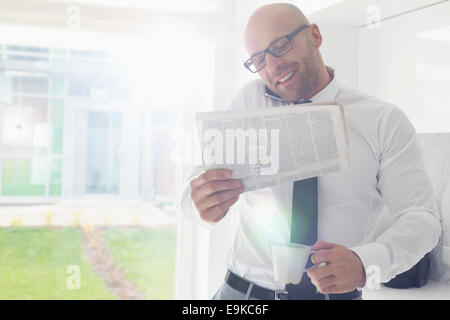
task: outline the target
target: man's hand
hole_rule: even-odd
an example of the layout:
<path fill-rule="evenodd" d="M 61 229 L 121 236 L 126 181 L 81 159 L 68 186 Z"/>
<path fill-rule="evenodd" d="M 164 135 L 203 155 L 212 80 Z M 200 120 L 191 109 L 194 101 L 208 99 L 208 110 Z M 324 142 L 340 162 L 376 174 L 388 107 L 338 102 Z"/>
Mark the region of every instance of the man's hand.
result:
<path fill-rule="evenodd" d="M 352 251 L 344 246 L 332 243 L 328 243 L 323 241 L 319 241 L 310 248 L 313 250 L 318 251 L 310 257 L 315 265 L 324 262 L 327 264 L 322 267 L 317 267 L 306 273 L 311 278 L 311 282 L 315 285 L 318 291 L 323 294 L 336 294 L 349 292 L 358 287 L 364 286 L 366 278 L 364 266 L 358 256 Z"/>
<path fill-rule="evenodd" d="M 232 173 L 228 170 L 209 170 L 199 176 L 191 181 L 191 197 L 196 207 L 200 214 L 200 218 L 205 221 L 216 223 L 222 219 L 230 207 L 239 199 L 239 195 L 245 190 L 240 180 L 234 179 L 230 179 Z"/>

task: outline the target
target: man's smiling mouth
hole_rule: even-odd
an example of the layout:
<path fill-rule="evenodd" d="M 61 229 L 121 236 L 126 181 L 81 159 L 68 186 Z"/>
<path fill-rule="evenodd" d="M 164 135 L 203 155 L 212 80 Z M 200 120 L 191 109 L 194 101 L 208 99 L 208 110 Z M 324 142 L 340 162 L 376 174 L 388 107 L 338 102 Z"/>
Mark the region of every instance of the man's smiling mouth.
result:
<path fill-rule="evenodd" d="M 276 84 L 277 86 L 282 85 L 286 83 L 294 76 L 296 72 L 294 71 L 292 71 L 290 72 L 282 78 L 277 81 Z"/>

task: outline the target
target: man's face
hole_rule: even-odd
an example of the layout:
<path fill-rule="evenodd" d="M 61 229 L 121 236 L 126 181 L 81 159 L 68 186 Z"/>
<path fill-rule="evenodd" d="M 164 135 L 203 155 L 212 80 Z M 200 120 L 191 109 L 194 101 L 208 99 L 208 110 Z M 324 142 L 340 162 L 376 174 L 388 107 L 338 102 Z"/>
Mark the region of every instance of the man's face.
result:
<path fill-rule="evenodd" d="M 268 88 L 278 95 L 286 102 L 295 102 L 301 99 L 310 98 L 308 95 L 311 91 L 317 77 L 319 69 L 319 60 L 318 51 L 315 47 L 310 35 L 306 33 L 314 26 L 310 26 L 299 33 L 291 40 L 292 48 L 289 52 L 281 57 L 276 57 L 266 52 L 266 67 L 258 72 L 261 77 Z M 246 45 L 247 49 L 251 55 L 264 50 L 276 39 L 286 35 L 298 28 L 301 24 L 288 24 L 284 27 L 278 25 L 273 28 L 268 27 L 258 30 L 247 30 Z M 259 33 L 253 36 L 254 32 Z"/>

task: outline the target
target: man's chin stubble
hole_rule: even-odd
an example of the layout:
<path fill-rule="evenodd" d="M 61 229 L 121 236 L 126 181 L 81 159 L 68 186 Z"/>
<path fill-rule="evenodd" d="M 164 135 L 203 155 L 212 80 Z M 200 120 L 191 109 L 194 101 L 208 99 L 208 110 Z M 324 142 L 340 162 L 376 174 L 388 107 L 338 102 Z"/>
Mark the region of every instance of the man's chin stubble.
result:
<path fill-rule="evenodd" d="M 304 94 L 300 93 L 294 97 L 281 94 L 279 94 L 282 99 L 286 102 L 289 103 L 293 103 L 297 102 L 304 97 Z"/>

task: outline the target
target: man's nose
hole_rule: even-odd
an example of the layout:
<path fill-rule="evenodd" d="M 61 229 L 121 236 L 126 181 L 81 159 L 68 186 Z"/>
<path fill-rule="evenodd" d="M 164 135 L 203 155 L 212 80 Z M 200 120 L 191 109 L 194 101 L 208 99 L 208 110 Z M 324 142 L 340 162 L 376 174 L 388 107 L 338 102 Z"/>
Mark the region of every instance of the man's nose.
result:
<path fill-rule="evenodd" d="M 272 54 L 268 53 L 265 56 L 266 62 L 266 66 L 267 70 L 269 73 L 273 72 L 277 70 L 278 66 L 282 64 L 282 59 L 274 56 Z"/>

